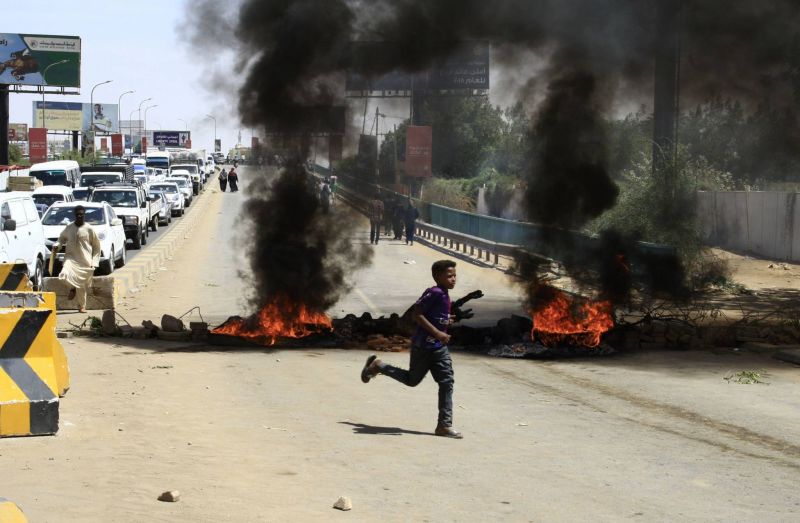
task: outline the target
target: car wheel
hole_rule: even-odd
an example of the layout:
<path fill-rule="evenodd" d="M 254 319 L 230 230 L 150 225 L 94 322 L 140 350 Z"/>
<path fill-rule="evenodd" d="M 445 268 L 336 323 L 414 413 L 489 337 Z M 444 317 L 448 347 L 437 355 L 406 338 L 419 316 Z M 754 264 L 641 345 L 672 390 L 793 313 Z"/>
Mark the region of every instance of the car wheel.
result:
<path fill-rule="evenodd" d="M 185 208 L 182 208 L 180 211 L 180 216 L 184 216 L 185 212 Z"/>
<path fill-rule="evenodd" d="M 100 275 L 109 275 L 113 272 L 114 268 L 114 262 L 116 254 L 113 245 L 110 253 L 110 257 L 106 261 L 101 263 L 100 270 Z"/>
<path fill-rule="evenodd" d="M 159 223 L 158 222 L 159 220 L 158 215 L 151 220 L 152 231 L 154 232 L 157 231 Z"/>
<path fill-rule="evenodd" d="M 138 236 L 132 239 L 133 245 L 132 243 L 132 248 L 137 250 L 141 249 L 142 243 L 141 238 L 142 240 L 142 235 L 136 235 Z"/>
<path fill-rule="evenodd" d="M 41 291 L 43 287 L 44 269 L 44 263 L 41 258 L 37 258 L 37 260 L 34 272 L 34 274 L 30 277 L 34 292 L 35 291 Z"/>
<path fill-rule="evenodd" d="M 118 260 L 115 260 L 115 264 L 117 268 L 120 268 L 125 266 L 127 260 L 126 247 L 126 246 L 123 242 L 121 255 Z"/>
<path fill-rule="evenodd" d="M 142 239 L 141 242 L 142 245 L 146 245 L 148 240 L 147 240 L 149 235 L 148 233 L 148 229 L 149 228 L 145 227 L 141 234 Z"/>

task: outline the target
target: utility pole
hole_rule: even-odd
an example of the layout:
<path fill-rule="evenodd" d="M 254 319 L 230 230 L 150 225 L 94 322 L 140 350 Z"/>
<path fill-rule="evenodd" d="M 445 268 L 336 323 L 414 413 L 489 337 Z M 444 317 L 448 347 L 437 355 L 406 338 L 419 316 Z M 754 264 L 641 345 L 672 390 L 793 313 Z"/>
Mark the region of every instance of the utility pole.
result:
<path fill-rule="evenodd" d="M 9 142 L 8 138 L 9 116 L 9 96 L 8 85 L 4 84 L 0 84 L 0 165 L 9 165 Z"/>
<path fill-rule="evenodd" d="M 670 160 L 674 161 L 674 157 L 677 152 L 677 129 L 679 106 L 680 54 L 680 37 L 679 32 L 680 18 L 683 0 L 658 0 L 656 8 L 656 26 L 655 30 L 656 48 L 655 54 L 654 101 L 653 176 L 662 176 L 671 197 L 675 173 L 671 172 L 669 165 Z"/>

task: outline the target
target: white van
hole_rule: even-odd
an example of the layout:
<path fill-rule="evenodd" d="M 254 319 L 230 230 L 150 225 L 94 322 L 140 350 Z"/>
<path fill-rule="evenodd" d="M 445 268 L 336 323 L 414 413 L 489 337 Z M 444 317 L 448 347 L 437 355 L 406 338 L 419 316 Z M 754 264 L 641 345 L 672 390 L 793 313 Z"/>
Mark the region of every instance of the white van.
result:
<path fill-rule="evenodd" d="M 76 161 L 68 160 L 62 160 L 60 161 L 54 161 L 35 164 L 30 167 L 30 175 L 40 180 L 46 186 L 58 185 L 70 187 L 77 187 L 80 176 L 80 170 L 79 165 Z"/>
<path fill-rule="evenodd" d="M 41 290 L 43 281 L 45 262 L 49 255 L 45 242 L 43 227 L 33 199 L 30 192 L 7 192 L 0 194 L 0 263 L 9 263 L 24 262 L 28 267 L 28 274 L 36 290 Z"/>
<path fill-rule="evenodd" d="M 74 202 L 73 189 L 65 186 L 45 186 L 37 188 L 33 191 L 32 196 L 40 216 L 41 217 L 48 208 L 53 204 L 57 202 Z"/>

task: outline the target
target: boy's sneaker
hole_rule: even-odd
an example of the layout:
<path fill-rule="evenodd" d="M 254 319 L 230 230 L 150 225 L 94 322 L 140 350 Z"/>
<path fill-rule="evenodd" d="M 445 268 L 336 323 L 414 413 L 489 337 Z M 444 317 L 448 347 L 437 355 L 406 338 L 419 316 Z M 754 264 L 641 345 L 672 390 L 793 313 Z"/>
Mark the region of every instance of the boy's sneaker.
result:
<path fill-rule="evenodd" d="M 435 433 L 436 436 L 447 437 L 457 439 L 463 439 L 463 434 L 457 431 L 451 426 L 438 425 L 436 428 Z"/>
<path fill-rule="evenodd" d="M 379 369 L 373 364 L 377 357 L 374 353 L 368 357 L 364 366 L 361 372 L 361 380 L 363 383 L 367 383 L 374 377 L 379 373 Z"/>

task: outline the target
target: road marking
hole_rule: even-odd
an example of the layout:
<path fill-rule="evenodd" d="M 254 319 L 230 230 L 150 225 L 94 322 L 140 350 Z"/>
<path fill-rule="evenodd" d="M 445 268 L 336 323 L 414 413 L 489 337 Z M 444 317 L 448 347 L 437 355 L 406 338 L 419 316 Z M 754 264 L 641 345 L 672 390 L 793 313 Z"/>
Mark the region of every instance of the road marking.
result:
<path fill-rule="evenodd" d="M 354 291 L 357 296 L 365 303 L 370 310 L 371 314 L 376 317 L 382 316 L 383 314 L 378 308 L 376 304 L 359 288 L 355 288 Z"/>

